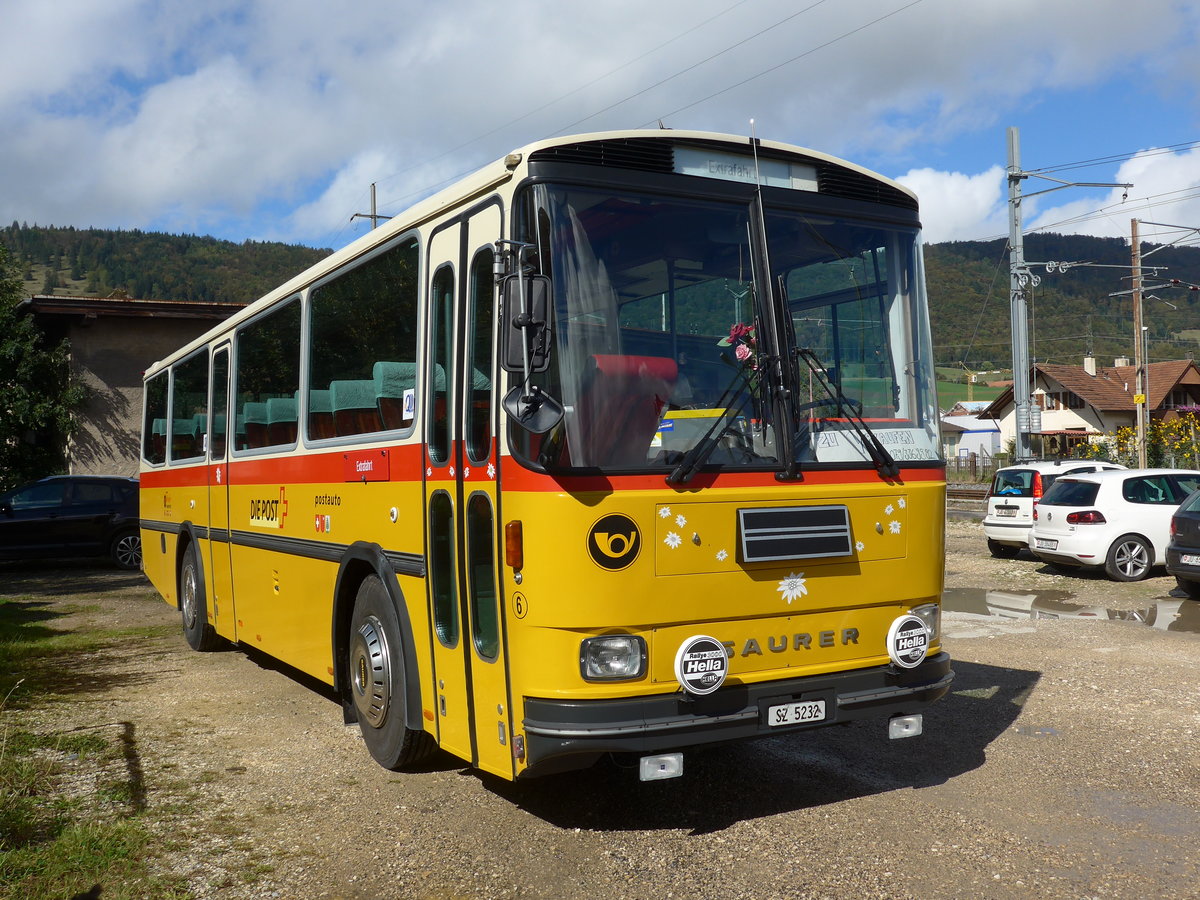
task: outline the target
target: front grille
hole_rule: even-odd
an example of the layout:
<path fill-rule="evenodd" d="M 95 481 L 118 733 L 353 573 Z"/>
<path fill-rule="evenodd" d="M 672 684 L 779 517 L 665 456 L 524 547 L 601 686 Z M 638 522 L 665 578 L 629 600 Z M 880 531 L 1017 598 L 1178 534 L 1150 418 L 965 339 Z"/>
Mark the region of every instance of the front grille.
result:
<path fill-rule="evenodd" d="M 850 524 L 847 507 L 837 506 L 780 507 L 738 510 L 738 528 L 741 557 L 742 562 L 760 562 L 850 555 L 852 548 Z"/>

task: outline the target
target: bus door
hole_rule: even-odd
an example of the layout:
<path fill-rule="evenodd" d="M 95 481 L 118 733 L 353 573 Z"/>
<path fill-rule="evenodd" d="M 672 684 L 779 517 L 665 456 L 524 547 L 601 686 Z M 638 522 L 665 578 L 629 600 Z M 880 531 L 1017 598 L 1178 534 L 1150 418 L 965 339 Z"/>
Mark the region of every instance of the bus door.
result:
<path fill-rule="evenodd" d="M 209 587 L 208 604 L 214 627 L 219 634 L 232 640 L 237 640 L 231 561 L 231 542 L 229 512 L 229 482 L 230 436 L 234 431 L 229 420 L 230 348 L 226 344 L 214 350 L 210 374 L 210 418 L 208 436 L 209 554 L 206 560 Z"/>
<path fill-rule="evenodd" d="M 494 328 L 496 293 L 493 270 L 494 241 L 501 233 L 500 205 L 494 203 L 435 235 L 430 245 L 429 352 L 426 375 L 426 468 L 427 562 L 440 745 L 488 771 L 512 778 L 511 720 L 497 569 L 499 559 L 495 423 Z"/>

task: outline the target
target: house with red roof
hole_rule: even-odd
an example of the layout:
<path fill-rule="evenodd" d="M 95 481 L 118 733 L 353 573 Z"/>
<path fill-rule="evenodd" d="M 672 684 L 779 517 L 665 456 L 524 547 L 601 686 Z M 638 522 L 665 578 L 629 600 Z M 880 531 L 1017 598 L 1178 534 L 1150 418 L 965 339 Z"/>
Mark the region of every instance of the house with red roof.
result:
<path fill-rule="evenodd" d="M 1040 427 L 1035 420 L 1032 434 L 1040 435 L 1041 455 L 1049 457 L 1071 455 L 1076 445 L 1121 428 L 1136 426 L 1136 369 L 1125 359 L 1117 359 L 1111 367 L 1098 366 L 1094 358 L 1087 357 L 1082 366 L 1042 363 L 1033 365 L 1033 402 L 1040 414 Z M 1147 400 L 1151 421 L 1169 421 L 1177 416 L 1181 408 L 1200 407 L 1200 370 L 1192 359 L 1151 362 L 1146 366 L 1148 383 Z M 999 423 L 1002 446 L 1016 439 L 1016 422 L 1013 390 L 1010 386 L 979 414 L 980 419 L 994 419 Z M 1036 451 L 1039 442 L 1035 437 L 1033 444 Z"/>

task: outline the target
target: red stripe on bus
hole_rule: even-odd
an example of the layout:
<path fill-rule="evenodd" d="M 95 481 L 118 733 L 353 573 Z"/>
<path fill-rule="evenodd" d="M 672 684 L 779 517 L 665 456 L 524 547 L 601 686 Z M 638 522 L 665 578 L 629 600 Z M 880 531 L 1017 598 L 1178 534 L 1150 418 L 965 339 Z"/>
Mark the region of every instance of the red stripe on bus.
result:
<path fill-rule="evenodd" d="M 509 457 L 505 457 L 503 489 L 527 492 L 556 492 L 579 493 L 648 490 L 661 490 L 665 483 L 665 474 L 607 476 L 599 475 L 575 476 L 542 474 L 525 469 Z M 684 492 L 713 488 L 749 488 L 780 487 L 787 483 L 777 481 L 773 472 L 709 473 L 697 473 L 691 481 L 677 489 Z M 877 484 L 882 480 L 874 470 L 822 470 L 801 472 L 802 478 L 791 484 L 797 485 L 856 484 Z M 897 483 L 945 481 L 944 466 L 930 468 L 901 469 Z"/>

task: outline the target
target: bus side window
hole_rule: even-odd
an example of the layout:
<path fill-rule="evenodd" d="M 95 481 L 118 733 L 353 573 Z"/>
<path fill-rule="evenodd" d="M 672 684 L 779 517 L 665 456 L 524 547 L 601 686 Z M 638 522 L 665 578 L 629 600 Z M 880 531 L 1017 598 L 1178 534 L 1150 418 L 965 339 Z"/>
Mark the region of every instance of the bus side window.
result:
<path fill-rule="evenodd" d="M 145 389 L 145 419 L 143 425 L 143 439 L 142 456 L 145 461 L 152 464 L 160 464 L 166 461 L 166 424 L 168 389 L 168 371 L 163 371 L 147 381 Z"/>
<path fill-rule="evenodd" d="M 309 380 L 302 403 L 305 410 L 305 434 L 310 441 L 412 427 L 414 415 L 410 412 L 405 418 L 405 393 L 411 383 L 415 399 L 416 365 L 416 329 L 419 250 L 416 238 L 408 235 L 363 262 L 316 286 L 311 293 L 310 310 Z"/>
<path fill-rule="evenodd" d="M 240 420 L 236 425 L 245 430 L 245 446 L 249 449 L 290 444 L 295 440 L 294 431 L 286 425 L 287 404 L 278 404 L 279 399 L 293 402 L 299 386 L 301 305 L 297 296 L 266 315 L 252 321 L 238 331 L 235 363 L 236 379 L 236 409 L 240 410 Z M 279 427 L 271 431 L 272 400 Z"/>

